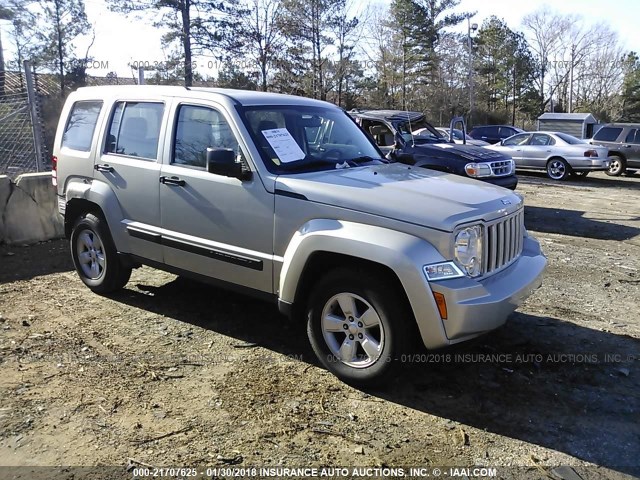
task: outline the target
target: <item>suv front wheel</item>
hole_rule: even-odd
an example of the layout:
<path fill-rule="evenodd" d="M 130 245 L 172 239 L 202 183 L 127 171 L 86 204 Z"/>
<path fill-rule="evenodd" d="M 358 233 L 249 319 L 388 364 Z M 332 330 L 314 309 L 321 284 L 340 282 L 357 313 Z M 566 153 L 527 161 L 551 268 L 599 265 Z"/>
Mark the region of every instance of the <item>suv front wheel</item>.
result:
<path fill-rule="evenodd" d="M 121 289 L 129 280 L 131 273 L 131 268 L 124 266 L 118 255 L 107 225 L 103 218 L 93 213 L 85 213 L 78 218 L 74 225 L 71 236 L 71 251 L 74 264 L 81 279 L 92 291 L 102 294 Z"/>
<path fill-rule="evenodd" d="M 347 383 L 362 386 L 382 384 L 398 361 L 400 354 L 405 353 L 409 338 L 410 315 L 395 288 L 376 272 L 339 269 L 329 273 L 316 284 L 308 305 L 307 316 L 307 332 L 313 349 L 320 361 L 327 369 Z"/>

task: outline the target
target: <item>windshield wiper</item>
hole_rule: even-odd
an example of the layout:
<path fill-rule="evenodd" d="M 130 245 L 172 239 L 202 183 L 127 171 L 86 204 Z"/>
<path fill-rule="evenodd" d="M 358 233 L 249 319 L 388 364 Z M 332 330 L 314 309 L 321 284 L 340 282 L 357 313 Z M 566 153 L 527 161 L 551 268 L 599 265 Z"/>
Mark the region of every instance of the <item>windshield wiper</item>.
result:
<path fill-rule="evenodd" d="M 357 157 L 346 160 L 350 163 L 354 163 L 358 165 L 362 163 L 376 162 L 385 163 L 390 163 L 388 162 L 390 161 L 385 158 L 379 158 L 373 157 L 369 155 L 362 155 L 361 157 Z"/>
<path fill-rule="evenodd" d="M 336 162 L 335 160 L 329 160 L 331 161 L 315 159 L 309 160 L 304 159 L 299 161 L 298 161 L 287 164 L 282 164 L 283 171 L 289 172 L 304 171 L 302 170 L 312 169 L 320 167 L 327 167 L 332 169 L 335 168 Z"/>
<path fill-rule="evenodd" d="M 379 161 L 384 163 L 388 163 L 389 162 L 385 159 L 381 158 L 376 158 L 371 156 L 363 155 L 365 156 L 356 157 L 348 160 L 348 162 L 352 162 L 356 164 L 372 162 Z"/>

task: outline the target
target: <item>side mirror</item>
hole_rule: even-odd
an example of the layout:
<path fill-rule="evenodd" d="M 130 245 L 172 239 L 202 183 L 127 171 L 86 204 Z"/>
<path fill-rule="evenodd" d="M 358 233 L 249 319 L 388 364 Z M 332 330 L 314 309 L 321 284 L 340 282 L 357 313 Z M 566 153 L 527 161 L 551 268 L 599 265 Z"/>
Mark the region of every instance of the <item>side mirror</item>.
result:
<path fill-rule="evenodd" d="M 213 174 L 241 179 L 243 179 L 242 163 L 235 161 L 235 153 L 232 149 L 214 148 L 208 147 L 206 154 L 206 167 L 208 172 Z"/>

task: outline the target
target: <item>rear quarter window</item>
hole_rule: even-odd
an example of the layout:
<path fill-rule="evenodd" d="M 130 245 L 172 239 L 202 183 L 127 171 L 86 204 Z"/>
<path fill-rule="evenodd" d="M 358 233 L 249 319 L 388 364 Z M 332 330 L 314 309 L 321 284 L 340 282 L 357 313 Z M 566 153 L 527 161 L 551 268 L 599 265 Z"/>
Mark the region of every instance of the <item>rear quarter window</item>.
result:
<path fill-rule="evenodd" d="M 622 127 L 603 127 L 595 134 L 593 138 L 594 140 L 611 142 L 615 142 L 618 137 L 622 131 Z"/>
<path fill-rule="evenodd" d="M 70 112 L 63 136 L 62 141 L 62 146 L 75 150 L 82 151 L 90 151 L 94 132 L 103 103 L 102 101 L 77 101 L 73 106 Z"/>

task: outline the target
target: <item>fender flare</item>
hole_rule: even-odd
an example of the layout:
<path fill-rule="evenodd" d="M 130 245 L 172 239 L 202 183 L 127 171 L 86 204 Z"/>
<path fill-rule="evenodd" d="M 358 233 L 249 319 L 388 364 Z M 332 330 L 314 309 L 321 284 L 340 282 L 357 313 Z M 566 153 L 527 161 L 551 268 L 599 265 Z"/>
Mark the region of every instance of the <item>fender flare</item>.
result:
<path fill-rule="evenodd" d="M 381 227 L 345 221 L 326 219 L 315 219 L 304 224 L 293 236 L 285 252 L 279 282 L 278 296 L 280 301 L 291 304 L 295 303 L 298 286 L 305 268 L 312 254 L 320 252 L 340 254 L 380 264 L 390 268 L 397 276 L 410 304 L 423 340 L 426 345 L 433 343 L 435 338 L 446 339 L 444 328 L 431 289 L 423 271 L 423 266 L 427 264 L 443 262 L 444 258 L 433 245 L 421 238 L 405 233 Z"/>
<path fill-rule="evenodd" d="M 129 237 L 126 233 L 125 229 L 121 226 L 121 220 L 125 218 L 120 205 L 116 196 L 110 187 L 105 183 L 94 180 L 90 182 L 83 181 L 69 182 L 66 188 L 66 199 L 67 205 L 75 199 L 86 200 L 96 205 L 101 211 L 106 221 L 115 244 L 119 246 L 118 251 L 125 252 L 129 252 Z"/>

